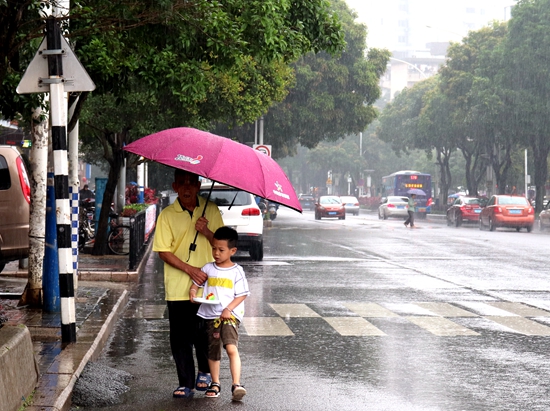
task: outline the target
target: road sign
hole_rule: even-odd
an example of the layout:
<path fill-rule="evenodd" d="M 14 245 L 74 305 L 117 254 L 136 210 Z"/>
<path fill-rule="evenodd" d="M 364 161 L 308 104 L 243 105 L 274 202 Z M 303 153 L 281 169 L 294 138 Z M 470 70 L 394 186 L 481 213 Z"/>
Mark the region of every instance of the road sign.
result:
<path fill-rule="evenodd" d="M 270 145 L 262 145 L 254 144 L 253 147 L 254 149 L 259 151 L 265 154 L 270 157 L 271 157 L 271 152 L 272 146 Z"/>
<path fill-rule="evenodd" d="M 48 82 L 49 77 L 47 53 L 47 40 L 45 36 L 37 52 L 27 69 L 16 90 L 18 94 L 46 93 L 50 91 L 50 86 Z M 94 91 L 95 85 L 82 65 L 76 56 L 65 38 L 61 35 L 63 73 L 62 80 L 65 92 L 88 91 Z"/>

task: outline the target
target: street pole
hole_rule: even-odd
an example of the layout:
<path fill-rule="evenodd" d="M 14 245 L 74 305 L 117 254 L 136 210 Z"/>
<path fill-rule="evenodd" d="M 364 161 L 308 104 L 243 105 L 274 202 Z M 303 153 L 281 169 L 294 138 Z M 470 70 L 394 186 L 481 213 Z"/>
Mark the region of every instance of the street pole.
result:
<path fill-rule="evenodd" d="M 524 194 L 525 192 L 525 197 L 528 198 L 528 182 L 529 184 L 528 166 L 527 149 L 525 149 L 525 168 L 525 172 L 524 179 L 525 189 Z"/>
<path fill-rule="evenodd" d="M 62 343 L 71 343 L 76 342 L 76 320 L 73 269 L 72 264 L 71 221 L 71 214 L 69 198 L 69 191 L 67 151 L 67 114 L 65 109 L 62 54 L 61 33 L 57 21 L 52 17 L 46 20 L 47 34 L 47 51 L 49 82 L 50 86 L 51 108 L 50 116 L 51 120 L 53 154 L 54 160 L 54 178 L 55 194 L 59 273 L 59 282 L 61 309 L 61 323 Z"/>

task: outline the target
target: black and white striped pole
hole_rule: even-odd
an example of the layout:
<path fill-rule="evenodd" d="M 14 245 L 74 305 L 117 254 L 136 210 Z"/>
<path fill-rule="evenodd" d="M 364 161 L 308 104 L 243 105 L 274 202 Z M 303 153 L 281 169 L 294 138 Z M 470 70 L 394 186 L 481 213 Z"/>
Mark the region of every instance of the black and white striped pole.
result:
<path fill-rule="evenodd" d="M 71 233 L 71 212 L 69 196 L 67 143 L 67 114 L 64 99 L 63 69 L 62 60 L 63 53 L 60 30 L 55 18 L 48 18 L 46 25 L 47 50 L 42 53 L 47 53 L 49 77 L 47 81 L 50 87 L 50 115 L 52 127 L 52 141 L 54 165 L 54 178 L 56 213 L 56 226 L 58 250 L 60 302 L 61 310 L 61 325 L 62 343 L 71 343 L 76 341 L 76 318 L 73 271 Z"/>

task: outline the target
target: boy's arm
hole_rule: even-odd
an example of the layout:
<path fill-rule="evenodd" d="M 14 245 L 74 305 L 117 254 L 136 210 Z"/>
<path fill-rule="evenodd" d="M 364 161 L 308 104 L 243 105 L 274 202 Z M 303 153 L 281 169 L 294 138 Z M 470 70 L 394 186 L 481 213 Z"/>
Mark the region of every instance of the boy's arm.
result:
<path fill-rule="evenodd" d="M 199 286 L 194 283 L 193 283 L 190 288 L 189 293 L 189 298 L 192 303 L 194 303 L 194 299 L 196 295 L 197 291 L 199 287 Z"/>
<path fill-rule="evenodd" d="M 244 301 L 247 296 L 248 295 L 245 295 L 234 298 L 229 305 L 223 309 L 221 316 L 220 314 L 220 319 L 224 320 L 228 320 L 231 318 L 233 309 L 234 309 L 243 301 Z"/>

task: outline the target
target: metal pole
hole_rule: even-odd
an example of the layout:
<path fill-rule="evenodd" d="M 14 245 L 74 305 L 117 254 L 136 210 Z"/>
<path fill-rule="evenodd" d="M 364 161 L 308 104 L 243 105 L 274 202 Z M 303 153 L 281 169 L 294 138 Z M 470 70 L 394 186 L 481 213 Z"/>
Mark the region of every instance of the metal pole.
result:
<path fill-rule="evenodd" d="M 262 115 L 260 118 L 260 122 L 259 139 L 259 144 L 262 145 L 264 144 L 263 138 L 264 136 L 264 118 Z"/>
<path fill-rule="evenodd" d="M 61 32 L 55 18 L 48 18 L 46 23 L 47 33 L 48 67 L 50 87 L 51 105 L 52 142 L 54 161 L 54 173 L 56 208 L 57 240 L 58 244 L 59 276 L 59 283 L 61 303 L 61 325 L 62 343 L 69 343 L 76 342 L 76 323 L 74 283 L 72 264 L 71 231 L 71 214 L 69 198 L 67 143 L 66 127 L 67 123 L 67 114 L 64 108 L 64 92 L 62 58 Z"/>
<path fill-rule="evenodd" d="M 524 178 L 525 184 L 525 189 L 524 194 L 525 192 L 525 197 L 528 198 L 528 162 L 527 153 L 527 149 L 525 149 L 525 174 Z"/>
<path fill-rule="evenodd" d="M 71 203 L 72 240 L 73 272 L 73 277 L 75 292 L 78 288 L 78 255 L 79 251 L 78 246 L 79 216 L 79 191 L 80 183 L 78 173 L 78 145 L 79 125 L 78 121 L 69 135 L 69 180 Z M 78 99 L 77 98 L 69 110 L 69 117 L 72 118 Z"/>

